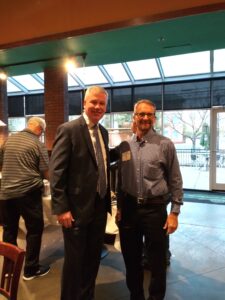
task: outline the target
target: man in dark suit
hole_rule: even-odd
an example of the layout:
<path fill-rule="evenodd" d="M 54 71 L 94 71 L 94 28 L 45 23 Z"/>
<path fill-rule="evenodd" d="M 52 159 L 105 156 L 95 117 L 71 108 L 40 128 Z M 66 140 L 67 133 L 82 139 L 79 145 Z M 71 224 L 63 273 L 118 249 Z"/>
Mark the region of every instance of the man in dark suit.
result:
<path fill-rule="evenodd" d="M 103 116 L 106 110 L 108 95 L 104 88 L 97 86 L 93 86 L 86 91 L 84 99 L 84 112 L 82 116 L 75 120 L 61 125 L 58 129 L 52 152 L 50 168 L 51 173 L 52 203 L 53 213 L 57 215 L 58 222 L 62 225 L 65 255 L 62 276 L 61 300 L 90 300 L 94 299 L 94 294 L 95 282 L 100 262 L 101 252 L 104 236 L 107 214 L 111 209 L 109 181 L 109 163 L 108 140 L 108 134 L 105 128 L 98 123 Z M 99 152 L 102 152 L 103 171 L 100 171 L 100 164 L 98 156 Z M 105 183 L 105 189 L 102 193 L 102 178 Z M 97 139 L 99 139 L 100 148 L 97 148 Z M 97 130 L 98 138 L 94 135 Z"/>

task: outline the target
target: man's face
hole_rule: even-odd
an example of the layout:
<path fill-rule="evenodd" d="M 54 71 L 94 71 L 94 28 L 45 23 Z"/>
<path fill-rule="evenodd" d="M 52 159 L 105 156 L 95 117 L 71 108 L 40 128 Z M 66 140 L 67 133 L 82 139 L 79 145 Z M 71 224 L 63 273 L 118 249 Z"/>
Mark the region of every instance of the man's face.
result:
<path fill-rule="evenodd" d="M 90 93 L 86 98 L 84 102 L 84 110 L 91 122 L 95 124 L 99 122 L 99 121 L 103 116 L 106 111 L 107 101 L 107 96 L 103 93 L 96 93 L 92 92 L 94 93 Z"/>
<path fill-rule="evenodd" d="M 135 121 L 137 128 L 137 134 L 138 132 L 138 131 L 143 134 L 145 134 L 152 128 L 155 123 L 156 120 L 155 115 L 155 108 L 152 106 L 146 103 L 142 103 L 137 106 L 137 107 L 135 115 Z"/>

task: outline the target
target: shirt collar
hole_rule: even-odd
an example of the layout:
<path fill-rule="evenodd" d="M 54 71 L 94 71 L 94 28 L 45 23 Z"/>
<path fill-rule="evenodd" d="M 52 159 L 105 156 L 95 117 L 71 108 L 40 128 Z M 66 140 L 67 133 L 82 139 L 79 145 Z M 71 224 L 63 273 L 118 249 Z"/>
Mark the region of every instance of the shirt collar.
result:
<path fill-rule="evenodd" d="M 95 124 L 92 122 L 91 121 L 88 117 L 86 113 L 84 112 L 83 111 L 83 116 L 88 127 L 88 129 L 92 129 L 96 124 Z"/>
<path fill-rule="evenodd" d="M 155 131 L 152 127 L 147 133 L 148 134 L 146 134 L 142 137 L 141 141 L 140 141 L 137 139 L 137 135 L 135 133 L 132 137 L 132 140 L 136 142 L 144 142 L 142 141 L 147 142 L 148 142 L 155 133 Z"/>
<path fill-rule="evenodd" d="M 38 137 L 34 132 L 27 128 L 26 128 L 21 131 L 26 132 L 27 132 L 37 137 Z"/>

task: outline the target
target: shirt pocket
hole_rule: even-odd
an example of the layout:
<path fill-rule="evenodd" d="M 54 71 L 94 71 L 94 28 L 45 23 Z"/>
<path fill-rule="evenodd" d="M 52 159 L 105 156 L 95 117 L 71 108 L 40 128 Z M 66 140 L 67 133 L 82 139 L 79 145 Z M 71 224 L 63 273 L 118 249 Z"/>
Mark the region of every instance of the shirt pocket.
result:
<path fill-rule="evenodd" d="M 159 165 L 151 163 L 147 162 L 149 163 L 145 163 L 143 167 L 143 174 L 144 178 L 148 179 L 152 181 L 159 180 L 162 175 L 162 170 L 161 170 Z"/>

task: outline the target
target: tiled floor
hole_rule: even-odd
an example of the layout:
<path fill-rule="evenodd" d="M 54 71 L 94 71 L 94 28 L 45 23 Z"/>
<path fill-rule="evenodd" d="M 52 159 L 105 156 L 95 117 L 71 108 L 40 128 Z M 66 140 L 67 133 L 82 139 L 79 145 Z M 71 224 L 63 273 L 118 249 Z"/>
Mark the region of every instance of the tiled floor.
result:
<path fill-rule="evenodd" d="M 225 300 L 225 205 L 221 205 L 198 203 L 191 203 L 185 202 L 179 219 L 180 223 L 179 229 L 171 237 L 170 241 L 172 254 L 171 266 L 168 269 L 168 277 L 167 292 L 165 300 Z M 63 245 L 60 227 L 55 226 L 48 226 L 45 230 L 43 238 L 43 244 L 41 256 L 43 261 L 51 264 L 51 271 L 46 277 L 35 279 L 29 282 L 25 282 L 21 279 L 19 290 L 18 300 L 55 300 L 59 299 L 60 287 L 60 275 L 63 258 Z M 109 254 L 102 261 L 97 281 L 96 292 L 96 300 L 129 300 L 129 294 L 126 287 L 125 280 L 125 270 L 122 257 L 120 252 L 112 246 L 108 246 Z M 20 232 L 20 245 L 24 246 L 24 234 Z M 147 283 L 149 275 L 146 270 L 146 280 L 145 285 L 147 293 Z"/>

